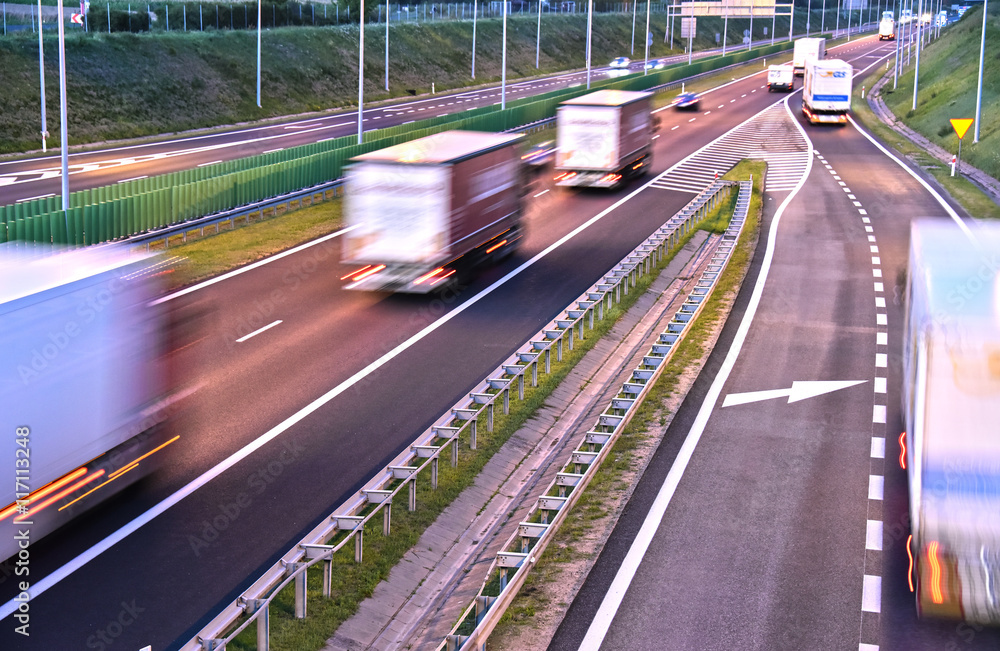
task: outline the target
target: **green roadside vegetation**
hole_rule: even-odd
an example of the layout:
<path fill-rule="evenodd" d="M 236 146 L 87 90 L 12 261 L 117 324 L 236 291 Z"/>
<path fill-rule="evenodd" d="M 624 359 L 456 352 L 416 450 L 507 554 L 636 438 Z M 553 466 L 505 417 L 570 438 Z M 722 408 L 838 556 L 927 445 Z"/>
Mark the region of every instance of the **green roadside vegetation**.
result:
<path fill-rule="evenodd" d="M 83 145 L 115 140 L 144 138 L 323 111 L 354 105 L 357 98 L 358 35 L 356 25 L 326 27 L 296 26 L 268 29 L 263 33 L 262 108 L 256 106 L 256 32 L 236 30 L 176 31 L 135 34 L 114 32 L 69 33 L 66 40 L 67 90 L 70 145 Z M 390 24 L 390 92 L 384 89 L 385 24 L 366 26 L 365 103 L 431 92 L 432 83 L 436 92 L 500 81 L 501 20 L 492 18 L 479 21 L 477 28 L 476 79 L 471 78 L 472 21 L 460 21 Z M 0 154 L 39 149 L 40 103 L 37 36 L 29 31 L 9 34 L 0 39 L 0 63 L 4 70 L 4 110 L 0 112 Z M 587 15 L 543 14 L 539 68 L 535 68 L 536 16 L 513 15 L 508 22 L 508 81 L 585 66 Z M 618 55 L 644 56 L 641 28 L 632 55 L 632 16 L 628 14 L 595 14 L 593 32 L 593 65 L 602 66 Z M 58 58 L 56 38 L 45 38 L 46 101 L 50 147 L 58 147 Z M 651 20 L 651 59 L 684 52 L 687 43 L 680 39 L 679 22 L 673 31 L 673 48 L 665 42 L 666 18 L 662 13 Z M 715 34 L 723 31 L 724 19 L 708 17 L 699 20 L 695 51 L 716 46 Z M 748 21 L 729 20 L 727 42 L 738 47 Z M 762 39 L 771 22 L 755 21 L 753 38 Z M 804 32 L 805 11 L 795 16 L 795 33 Z M 787 22 L 777 21 L 777 35 L 787 34 Z M 820 11 L 812 14 L 812 25 L 819 25 Z M 833 13 L 828 11 L 827 24 L 833 24 Z"/>
<path fill-rule="evenodd" d="M 955 151 L 957 139 L 949 121 L 953 117 L 971 117 L 974 113 L 965 114 L 956 106 L 968 100 L 966 96 L 971 91 L 973 110 L 975 101 L 975 73 L 964 79 L 964 72 L 953 72 L 955 79 L 963 79 L 963 84 L 972 88 L 961 92 L 954 88 L 954 100 L 937 101 L 935 88 L 940 81 L 939 75 L 946 71 L 941 65 L 958 65 L 951 54 L 957 47 L 949 41 L 962 40 L 967 41 L 974 35 L 977 49 L 980 31 L 971 36 L 968 30 L 953 32 L 968 23 L 964 20 L 942 32 L 942 37 L 932 43 L 921 54 L 920 101 L 916 112 L 912 112 L 913 82 L 912 70 L 900 77 L 897 89 L 893 92 L 891 80 L 881 91 L 887 105 L 908 126 L 949 151 Z M 881 141 L 917 164 L 931 175 L 940 187 L 960 204 L 970 215 L 980 218 L 1000 219 L 1000 206 L 976 185 L 963 177 L 951 177 L 949 165 L 937 159 L 879 119 L 861 96 L 862 85 L 870 90 L 886 72 L 884 66 L 877 66 L 866 77 L 855 79 L 852 106 L 853 117 Z M 987 89 L 984 75 L 984 119 L 979 145 L 971 145 L 971 129 L 963 145 L 963 159 L 996 177 L 1000 170 L 1000 165 L 993 165 L 993 171 L 986 170 L 991 158 L 1000 160 L 996 147 L 1000 144 L 999 125 L 987 121 L 990 112 L 1000 121 L 1000 74 L 996 74 L 994 90 Z M 971 150 L 978 152 L 975 160 L 987 164 L 983 167 L 969 160 L 967 153 Z M 986 99 L 992 97 L 988 114 Z M 984 146 L 987 136 L 992 140 Z M 981 28 L 981 14 L 978 24 Z"/>
<path fill-rule="evenodd" d="M 166 250 L 167 255 L 180 257 L 184 259 L 168 277 L 168 290 L 175 290 L 218 275 L 253 262 L 335 231 L 342 227 L 341 198 L 331 200 L 275 216 L 272 212 L 265 212 L 264 220 L 217 234 L 206 234 L 205 238 L 174 246 Z M 251 218 L 259 220 L 261 214 L 255 213 Z M 197 231 L 192 231 L 188 236 L 192 238 Z"/>
<path fill-rule="evenodd" d="M 271 648 L 276 650 L 303 651 L 321 648 L 339 625 L 354 613 L 362 600 L 370 596 L 379 582 L 387 578 L 390 570 L 418 541 L 421 534 L 465 488 L 471 485 L 479 471 L 510 437 L 542 407 L 548 397 L 582 358 L 646 290 L 658 274 L 693 235 L 693 230 L 685 239 L 678 243 L 651 273 L 642 276 L 632 291 L 622 295 L 621 301 L 605 311 L 605 319 L 595 321 L 593 330 L 586 330 L 584 340 L 577 340 L 572 351 L 564 348 L 563 361 L 552 360 L 551 374 L 538 373 L 538 387 L 525 386 L 525 400 L 518 400 L 515 392 L 511 397 L 509 415 L 496 409 L 493 432 L 488 432 L 485 411 L 477 424 L 478 450 L 470 450 L 465 436 L 460 446 L 458 467 L 453 469 L 449 463 L 450 451 L 443 454 L 439 466 L 438 489 L 432 490 L 427 476 L 421 475 L 417 481 L 417 510 L 407 512 L 405 498 L 396 502 L 392 515 L 391 536 L 383 536 L 381 517 L 374 517 L 364 533 L 364 562 L 354 563 L 354 544 L 348 544 L 333 557 L 333 582 L 330 600 L 322 597 L 322 573 L 319 567 L 310 572 L 308 583 L 309 617 L 301 621 L 294 618 L 294 597 L 291 586 L 282 591 L 272 604 L 270 611 Z M 248 651 L 256 648 L 256 627 L 252 624 L 226 648 Z M 328 543 L 334 544 L 343 539 L 344 534 Z"/>
<path fill-rule="evenodd" d="M 766 162 L 744 160 L 722 177 L 729 180 L 748 180 L 752 174 L 754 187 L 747 219 L 733 255 L 712 295 L 662 373 L 615 445 L 614 449 L 586 489 L 527 578 L 526 582 L 490 638 L 493 647 L 514 648 L 507 640 L 521 626 L 532 626 L 535 614 L 545 608 L 555 607 L 545 589 L 546 584 L 564 581 L 563 572 L 567 563 L 584 559 L 588 552 L 577 551 L 576 545 L 590 528 L 616 508 L 616 504 L 629 488 L 619 479 L 622 472 L 638 469 L 642 461 L 636 457 L 635 451 L 646 438 L 659 435 L 671 415 L 665 404 L 678 391 L 683 376 L 702 362 L 710 351 L 710 341 L 715 330 L 721 327 L 749 266 L 759 234 L 762 204 L 761 191 Z M 728 222 L 733 207 L 723 205 L 700 228 L 715 227 Z"/>

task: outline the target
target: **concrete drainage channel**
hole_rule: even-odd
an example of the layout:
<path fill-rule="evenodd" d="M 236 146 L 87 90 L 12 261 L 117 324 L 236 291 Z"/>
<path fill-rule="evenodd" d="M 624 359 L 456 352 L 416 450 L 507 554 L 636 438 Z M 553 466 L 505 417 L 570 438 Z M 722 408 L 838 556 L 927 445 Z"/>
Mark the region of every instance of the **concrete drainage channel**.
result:
<path fill-rule="evenodd" d="M 495 558 L 489 575 L 500 576 L 501 590 L 479 595 L 462 620 L 476 622 L 475 628 L 467 633 L 456 629 L 441 647 L 466 648 L 483 643 L 525 578 L 533 557 L 540 554 L 630 418 L 674 349 L 704 305 L 734 248 L 747 211 L 752 183 L 716 181 L 673 217 L 504 362 L 461 401 L 429 427 L 410 446 L 322 522 L 181 649 L 222 649 L 247 627 L 255 624 L 258 650 L 270 649 L 269 606 L 283 588 L 292 585 L 297 619 L 307 615 L 307 571 L 314 566 L 323 571 L 323 597 L 330 597 L 332 555 L 353 543 L 355 561 L 362 562 L 365 525 L 380 517 L 384 536 L 390 535 L 392 502 L 405 500 L 410 511 L 416 508 L 416 482 L 420 473 L 436 489 L 440 459 L 446 455 L 457 465 L 459 444 L 463 438 L 475 450 L 477 427 L 481 422 L 492 432 L 495 408 L 499 406 L 508 414 L 512 390 L 523 400 L 526 378 L 537 386 L 539 366 L 550 373 L 553 348 L 560 360 L 565 346 L 572 350 L 575 341 L 583 339 L 586 327 L 594 328 L 594 319 L 603 319 L 607 310 L 635 287 L 640 275 L 654 271 L 659 261 L 739 186 L 736 214 L 700 280 L 651 349 L 585 439 L 585 443 L 573 453 L 569 466 L 542 496 L 516 536 Z"/>

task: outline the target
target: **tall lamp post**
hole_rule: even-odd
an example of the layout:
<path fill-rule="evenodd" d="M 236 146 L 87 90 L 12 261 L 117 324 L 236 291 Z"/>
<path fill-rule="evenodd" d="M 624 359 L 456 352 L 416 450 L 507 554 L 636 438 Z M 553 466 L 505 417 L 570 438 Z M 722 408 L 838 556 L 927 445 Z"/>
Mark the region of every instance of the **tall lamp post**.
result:
<path fill-rule="evenodd" d="M 987 21 L 987 0 L 984 0 L 983 7 L 983 23 L 981 40 L 980 59 L 978 77 L 977 96 L 974 129 L 974 143 L 978 143 L 980 132 L 981 102 L 982 98 L 983 76 L 983 70 L 985 43 L 985 33 Z"/>
<path fill-rule="evenodd" d="M 364 0 L 360 0 L 359 23 L 359 73 L 358 96 L 358 115 L 357 119 L 358 137 L 358 144 L 362 144 L 363 140 L 363 92 L 364 70 Z"/>
<path fill-rule="evenodd" d="M 502 31 L 502 73 L 501 96 L 501 110 L 505 109 L 506 72 L 507 42 L 507 0 L 503 0 Z"/>
<path fill-rule="evenodd" d="M 46 110 L 45 84 L 44 63 L 43 39 L 42 32 L 42 15 L 41 0 L 38 0 L 38 35 L 39 57 L 40 83 L 41 115 L 41 125 L 42 147 L 43 153 L 47 151 L 47 141 L 48 133 L 47 129 Z"/>
<path fill-rule="evenodd" d="M 261 0 L 258 0 L 257 31 L 257 77 L 256 81 L 257 105 L 259 109 L 261 106 L 261 14 Z"/>
<path fill-rule="evenodd" d="M 587 88 L 589 91 L 591 84 L 591 53 L 592 31 L 592 18 L 593 0 L 588 0 L 588 9 L 587 32 L 586 46 L 587 68 Z"/>
<path fill-rule="evenodd" d="M 61 202 L 65 221 L 67 241 L 69 237 L 68 218 L 68 212 L 70 208 L 68 169 L 68 137 L 66 83 L 64 16 L 63 0 L 58 0 L 57 12 L 58 28 L 59 52 L 60 109 L 60 146 L 61 168 Z"/>

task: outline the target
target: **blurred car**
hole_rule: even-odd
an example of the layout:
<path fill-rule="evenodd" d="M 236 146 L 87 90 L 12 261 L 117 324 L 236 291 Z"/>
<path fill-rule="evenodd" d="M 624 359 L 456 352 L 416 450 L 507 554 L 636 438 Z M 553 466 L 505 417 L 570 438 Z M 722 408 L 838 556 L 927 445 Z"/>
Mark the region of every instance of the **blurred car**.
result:
<path fill-rule="evenodd" d="M 666 60 L 662 59 L 657 60 L 650 60 L 646 62 L 644 68 L 647 70 L 658 70 L 663 69 L 667 66 Z"/>
<path fill-rule="evenodd" d="M 539 143 L 527 149 L 521 157 L 525 164 L 531 167 L 541 167 L 546 165 L 554 160 L 555 148 L 555 142 L 551 140 Z"/>
<path fill-rule="evenodd" d="M 632 61 L 627 57 L 622 56 L 616 58 L 609 63 L 609 67 L 616 69 L 627 69 Z"/>
<path fill-rule="evenodd" d="M 686 92 L 679 95 L 675 101 L 674 105 L 677 110 L 697 110 L 700 104 L 700 100 L 696 93 Z"/>

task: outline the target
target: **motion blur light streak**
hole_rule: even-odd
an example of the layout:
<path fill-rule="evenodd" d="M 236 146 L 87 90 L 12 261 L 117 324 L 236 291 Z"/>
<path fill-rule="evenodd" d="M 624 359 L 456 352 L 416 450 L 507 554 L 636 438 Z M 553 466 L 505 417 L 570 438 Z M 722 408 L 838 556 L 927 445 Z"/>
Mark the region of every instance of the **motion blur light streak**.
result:
<path fill-rule="evenodd" d="M 491 253 L 498 249 L 507 244 L 507 240 L 505 239 L 493 246 L 488 248 L 486 251 L 487 254 Z"/>
<path fill-rule="evenodd" d="M 944 600 L 942 588 L 942 570 L 938 556 L 939 548 L 939 543 L 936 541 L 929 543 L 928 550 L 928 558 L 931 569 L 931 595 L 933 603 L 938 604 L 942 604 Z"/>
<path fill-rule="evenodd" d="M 906 444 L 905 439 L 906 433 L 904 430 L 901 434 L 899 438 L 900 451 L 899 462 L 901 469 L 906 469 L 905 455 L 906 453 Z"/>
<path fill-rule="evenodd" d="M 109 475 L 109 479 L 114 479 L 131 469 L 144 459 L 145 459 L 179 439 L 180 435 L 175 435 L 174 437 L 146 453 L 140 456 L 130 463 Z"/>
<path fill-rule="evenodd" d="M 439 267 L 419 277 L 412 282 L 417 285 L 418 285 L 440 274 L 444 271 L 444 267 Z"/>
<path fill-rule="evenodd" d="M 913 574 L 914 566 L 912 550 L 911 551 L 912 538 L 912 534 L 907 538 L 906 548 L 909 561 L 908 580 L 909 590 L 914 593 Z"/>
<path fill-rule="evenodd" d="M 84 475 L 87 471 L 85 467 L 81 467 L 60 479 L 53 482 L 29 495 L 23 502 L 33 502 L 39 500 L 45 496 Z M 9 506 L 0 513 L 0 521 L 5 520 L 8 516 L 17 511 L 18 505 L 15 503 Z"/>
<path fill-rule="evenodd" d="M 372 267 L 372 265 L 365 265 L 365 266 L 357 270 L 351 272 L 341 277 L 340 280 L 347 280 L 351 278 L 357 274 L 362 272 Z"/>
<path fill-rule="evenodd" d="M 46 500 L 36 507 L 25 513 L 14 518 L 13 522 L 18 523 L 31 516 L 34 516 L 55 502 L 72 493 L 95 480 L 104 475 L 105 469 L 101 469 L 88 476 Z"/>
<path fill-rule="evenodd" d="M 352 278 L 353 281 L 359 281 L 376 273 L 386 268 L 386 265 L 378 265 L 371 268 L 366 271 L 363 270 Z"/>

